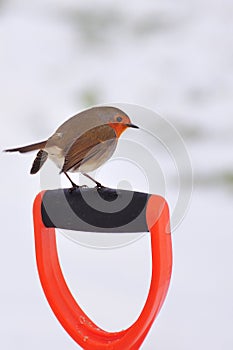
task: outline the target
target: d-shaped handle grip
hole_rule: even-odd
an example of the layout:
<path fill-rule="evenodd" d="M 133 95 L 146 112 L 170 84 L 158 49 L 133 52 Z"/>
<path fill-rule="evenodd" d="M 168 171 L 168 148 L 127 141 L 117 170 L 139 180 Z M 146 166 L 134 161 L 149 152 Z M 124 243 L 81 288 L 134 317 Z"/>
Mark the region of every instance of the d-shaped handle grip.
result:
<path fill-rule="evenodd" d="M 169 226 L 169 212 L 167 202 L 160 196 L 136 192 L 110 189 L 105 188 L 100 190 L 92 189 L 59 190 L 41 192 L 36 196 L 33 209 L 36 253 L 37 265 L 41 283 L 47 299 L 54 313 L 61 324 L 69 334 L 84 350 L 105 350 L 139 349 L 162 305 L 166 296 L 170 280 L 172 267 L 172 253 L 171 238 Z M 106 332 L 93 323 L 80 307 L 73 297 L 66 283 L 60 267 L 57 251 L 55 227 L 67 229 L 100 232 L 141 232 L 150 231 L 152 259 L 152 273 L 149 293 L 144 307 L 138 319 L 128 329 L 118 332 Z"/>

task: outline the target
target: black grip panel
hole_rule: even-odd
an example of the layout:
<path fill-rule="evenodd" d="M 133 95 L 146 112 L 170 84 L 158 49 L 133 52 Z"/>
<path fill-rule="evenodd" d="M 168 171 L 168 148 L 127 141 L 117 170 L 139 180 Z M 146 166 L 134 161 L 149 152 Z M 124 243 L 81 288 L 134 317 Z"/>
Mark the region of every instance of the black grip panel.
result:
<path fill-rule="evenodd" d="M 97 189 L 95 188 L 82 188 L 72 190 L 67 189 L 49 190 L 45 192 L 42 201 L 41 213 L 43 222 L 46 227 L 53 227 L 79 231 L 94 232 L 148 232 L 146 220 L 146 207 L 148 199 L 150 195 L 145 193 L 106 188 Z"/>

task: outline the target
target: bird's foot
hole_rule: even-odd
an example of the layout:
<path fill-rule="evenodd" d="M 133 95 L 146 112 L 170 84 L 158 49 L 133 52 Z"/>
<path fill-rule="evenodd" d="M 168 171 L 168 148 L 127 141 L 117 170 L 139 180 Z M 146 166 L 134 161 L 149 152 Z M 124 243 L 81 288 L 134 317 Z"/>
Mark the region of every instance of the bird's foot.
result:
<path fill-rule="evenodd" d="M 70 188 L 69 189 L 69 193 L 73 193 L 73 191 L 80 188 L 80 186 L 79 186 L 74 183 L 72 183 L 72 187 Z"/>
<path fill-rule="evenodd" d="M 95 180 L 96 185 L 95 188 L 98 189 L 102 189 L 107 187 L 103 186 L 100 182 L 96 182 Z"/>
<path fill-rule="evenodd" d="M 96 184 L 95 188 L 98 189 L 105 188 L 105 186 L 104 186 L 99 182 L 97 181 L 88 174 L 84 173 L 81 173 L 88 178 Z"/>
<path fill-rule="evenodd" d="M 73 183 L 71 189 L 70 187 L 69 191 L 71 194 L 74 190 L 78 189 L 87 188 L 89 187 L 86 185 L 77 185 L 74 183 Z"/>

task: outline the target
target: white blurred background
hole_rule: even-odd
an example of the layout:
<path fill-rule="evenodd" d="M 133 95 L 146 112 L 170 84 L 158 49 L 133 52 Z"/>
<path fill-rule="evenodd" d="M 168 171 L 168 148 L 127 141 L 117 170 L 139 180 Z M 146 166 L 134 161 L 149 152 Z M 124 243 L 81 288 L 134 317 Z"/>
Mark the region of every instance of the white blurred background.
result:
<path fill-rule="evenodd" d="M 188 213 L 173 235 L 174 263 L 172 280 L 167 299 L 142 348 L 146 350 L 193 349 L 231 350 L 233 346 L 233 261 L 232 257 L 233 235 L 232 223 L 233 171 L 232 161 L 233 131 L 232 105 L 233 71 L 233 3 L 229 0 L 181 0 L 149 1 L 137 0 L 133 2 L 98 0 L 94 1 L 56 0 L 0 0 L 0 105 L 2 149 L 45 139 L 66 119 L 81 110 L 95 104 L 116 102 L 143 105 L 160 113 L 180 131 L 189 152 L 194 172 L 194 191 Z M 0 347 L 5 350 L 54 349 L 77 349 L 78 347 L 57 322 L 46 301 L 39 283 L 35 262 L 32 217 L 31 210 L 34 197 L 40 190 L 40 177 L 28 175 L 33 156 L 1 153 L 1 192 L 2 236 L 0 248 L 1 268 L 0 302 L 1 306 Z M 72 290 L 87 313 L 100 326 L 112 331 L 125 328 L 135 320 L 143 305 L 148 291 L 150 271 L 150 255 L 148 235 L 133 244 L 115 250 L 94 250 L 75 244 L 58 233 L 60 255 L 65 274 Z M 167 175 L 173 184 L 165 194 L 169 203 L 177 190 L 174 174 L 171 170 Z M 101 170 L 99 180 L 107 180 L 108 176 Z M 138 182 L 136 188 L 143 190 Z"/>

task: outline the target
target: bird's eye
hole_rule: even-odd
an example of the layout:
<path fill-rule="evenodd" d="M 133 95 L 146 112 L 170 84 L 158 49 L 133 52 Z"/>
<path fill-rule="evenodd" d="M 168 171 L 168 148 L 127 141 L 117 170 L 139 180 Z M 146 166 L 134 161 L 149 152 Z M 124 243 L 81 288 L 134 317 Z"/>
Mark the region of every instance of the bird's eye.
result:
<path fill-rule="evenodd" d="M 116 120 L 117 122 L 121 122 L 122 121 L 122 117 L 117 117 Z"/>

